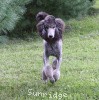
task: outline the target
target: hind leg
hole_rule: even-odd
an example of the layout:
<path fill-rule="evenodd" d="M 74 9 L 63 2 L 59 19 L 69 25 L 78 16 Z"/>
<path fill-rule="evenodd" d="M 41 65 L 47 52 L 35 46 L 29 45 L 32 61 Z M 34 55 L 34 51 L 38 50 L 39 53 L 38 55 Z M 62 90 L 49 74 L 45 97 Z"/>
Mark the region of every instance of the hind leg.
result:
<path fill-rule="evenodd" d="M 54 71 L 57 67 L 57 65 L 58 61 L 56 57 L 53 61 L 52 66 L 52 67 Z"/>
<path fill-rule="evenodd" d="M 60 57 L 55 59 L 54 59 L 52 64 L 53 72 L 53 76 L 55 80 L 55 83 L 58 79 L 59 81 L 60 75 L 60 67 L 62 59 L 62 57 Z"/>
<path fill-rule="evenodd" d="M 55 83 L 58 79 L 59 81 L 60 75 L 60 70 L 58 66 L 59 63 L 57 58 L 56 57 L 53 61 L 52 65 L 53 69 L 53 76 L 55 80 Z"/>

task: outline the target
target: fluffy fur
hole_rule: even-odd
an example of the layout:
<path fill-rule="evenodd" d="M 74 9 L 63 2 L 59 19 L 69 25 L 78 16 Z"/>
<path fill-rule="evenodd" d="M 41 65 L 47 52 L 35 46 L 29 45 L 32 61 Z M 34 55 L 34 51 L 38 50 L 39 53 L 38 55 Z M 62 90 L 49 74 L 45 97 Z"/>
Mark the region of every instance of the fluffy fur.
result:
<path fill-rule="evenodd" d="M 42 78 L 46 83 L 48 80 L 49 79 L 52 84 L 53 82 L 54 84 L 55 80 L 53 76 L 53 68 L 51 66 L 47 65 L 46 67 L 43 67 Z"/>
<path fill-rule="evenodd" d="M 42 74 L 42 78 L 45 82 L 46 83 L 49 79 L 51 83 L 53 83 L 59 79 L 60 77 L 60 71 L 57 67 L 57 64 L 58 62 L 56 58 L 53 62 L 52 66 L 49 66 L 43 67 Z"/>
<path fill-rule="evenodd" d="M 45 19 L 40 21 L 37 25 L 37 30 L 39 34 L 42 38 L 48 42 L 54 42 L 60 40 L 58 39 L 62 39 L 62 33 L 63 33 L 65 28 L 65 24 L 62 19 L 58 18 L 53 17 L 55 16 L 49 15 L 45 17 Z M 47 33 L 47 29 L 50 27 L 51 28 L 55 27 L 55 37 L 51 40 L 48 38 Z"/>
<path fill-rule="evenodd" d="M 36 15 L 36 19 L 38 23 L 39 22 L 45 18 L 48 14 L 45 12 L 40 12 Z"/>
<path fill-rule="evenodd" d="M 60 72 L 59 68 L 57 68 L 58 61 L 59 60 L 55 59 L 54 58 L 52 66 L 53 70 L 53 76 L 55 80 L 55 81 L 59 80 L 60 76 Z"/>
<path fill-rule="evenodd" d="M 42 12 L 44 13 L 38 13 L 36 17 L 37 21 L 38 19 L 42 19 L 43 20 L 39 20 L 37 25 L 37 29 L 39 34 L 42 38 L 44 41 L 44 54 L 43 58 L 44 62 L 44 66 L 42 74 L 43 79 L 45 82 L 48 78 L 52 84 L 53 83 L 59 79 L 60 75 L 60 67 L 62 59 L 62 33 L 63 33 L 65 28 L 65 24 L 63 20 L 59 18 L 56 18 L 52 15 L 47 15 L 49 14 Z M 55 60 L 54 60 L 51 68 L 49 65 L 49 56 L 54 56 L 55 58 Z M 44 17 L 41 17 L 42 16 Z"/>

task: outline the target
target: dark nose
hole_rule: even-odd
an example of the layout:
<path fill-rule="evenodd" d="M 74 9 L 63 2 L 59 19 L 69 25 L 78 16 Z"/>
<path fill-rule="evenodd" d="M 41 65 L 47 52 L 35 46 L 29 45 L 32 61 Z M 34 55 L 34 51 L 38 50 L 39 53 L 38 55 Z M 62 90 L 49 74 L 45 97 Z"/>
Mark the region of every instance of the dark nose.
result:
<path fill-rule="evenodd" d="M 52 35 L 48 35 L 50 36 L 48 37 L 52 39 L 54 37 Z"/>

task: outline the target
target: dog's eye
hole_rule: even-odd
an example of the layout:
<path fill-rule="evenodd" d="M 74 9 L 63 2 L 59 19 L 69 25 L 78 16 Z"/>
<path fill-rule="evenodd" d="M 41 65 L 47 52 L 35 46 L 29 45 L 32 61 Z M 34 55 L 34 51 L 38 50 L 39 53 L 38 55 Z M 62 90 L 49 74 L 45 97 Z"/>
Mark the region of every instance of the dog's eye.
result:
<path fill-rule="evenodd" d="M 45 26 L 46 29 L 48 29 L 48 26 Z"/>
<path fill-rule="evenodd" d="M 47 29 L 50 27 L 46 26 Z"/>
<path fill-rule="evenodd" d="M 55 28 L 55 26 L 52 26 L 52 28 Z"/>

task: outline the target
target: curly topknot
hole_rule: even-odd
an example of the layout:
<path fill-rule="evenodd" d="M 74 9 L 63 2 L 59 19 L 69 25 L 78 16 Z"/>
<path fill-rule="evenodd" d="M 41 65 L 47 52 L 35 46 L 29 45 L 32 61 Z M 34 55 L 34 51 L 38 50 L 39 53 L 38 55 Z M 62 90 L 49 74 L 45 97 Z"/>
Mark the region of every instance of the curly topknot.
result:
<path fill-rule="evenodd" d="M 45 12 L 41 12 L 43 11 L 39 12 L 36 16 L 37 23 L 38 22 L 39 22 L 45 18 L 48 14 Z"/>

